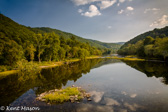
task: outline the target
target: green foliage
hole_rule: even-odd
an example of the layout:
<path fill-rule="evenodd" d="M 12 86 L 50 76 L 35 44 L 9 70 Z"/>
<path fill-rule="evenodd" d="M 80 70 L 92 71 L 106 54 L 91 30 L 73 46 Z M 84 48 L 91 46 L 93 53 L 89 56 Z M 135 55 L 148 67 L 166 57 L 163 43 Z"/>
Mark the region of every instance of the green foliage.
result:
<path fill-rule="evenodd" d="M 26 74 L 35 74 L 39 72 L 40 70 L 39 66 L 38 65 L 38 64 L 31 62 L 26 61 L 28 60 L 23 59 L 19 61 L 18 61 L 16 65 L 16 67 L 20 72 L 20 73 L 25 75 Z"/>
<path fill-rule="evenodd" d="M 38 28 L 40 27 L 35 27 L 37 28 L 29 28 L 30 30 L 36 33 L 49 33 L 53 32 L 57 34 L 62 38 L 63 37 L 66 39 L 72 39 L 72 41 L 74 37 L 75 39 L 76 40 L 80 42 L 87 43 L 88 43 L 93 47 L 95 47 L 101 49 L 109 49 L 115 52 L 120 48 L 123 43 L 107 43 L 94 40 L 89 39 L 85 39 L 70 33 L 65 32 L 55 29 L 44 27 Z M 62 39 L 59 40 L 63 41 Z"/>
<path fill-rule="evenodd" d="M 152 31 L 147 32 L 136 37 L 127 42 L 122 46 L 118 52 L 119 54 L 124 55 L 136 55 L 140 57 L 153 58 L 157 58 L 168 61 L 168 27 L 164 27 L 166 28 L 159 29 L 155 29 Z"/>
<path fill-rule="evenodd" d="M 71 98 L 66 94 L 60 94 L 56 92 L 53 94 L 48 94 L 43 97 L 43 99 L 44 99 L 48 102 L 53 102 L 62 103 L 69 100 Z"/>
<path fill-rule="evenodd" d="M 34 59 L 34 53 L 36 50 L 34 46 L 32 45 L 34 44 L 29 44 L 31 45 L 27 46 L 26 51 L 27 51 L 31 61 L 35 60 Z"/>
<path fill-rule="evenodd" d="M 10 70 L 12 70 L 12 67 L 10 66 L 4 65 L 0 65 L 0 72 L 4 72 Z"/>
<path fill-rule="evenodd" d="M 60 47 L 58 51 L 60 61 L 61 59 L 62 61 L 65 57 L 66 50 L 65 52 L 64 48 Z"/>
<path fill-rule="evenodd" d="M 148 45 L 144 46 L 144 52 L 147 57 L 152 57 L 153 56 L 154 46 L 152 45 Z"/>
<path fill-rule="evenodd" d="M 4 37 L 0 37 L 0 46 L 1 44 L 0 53 L 0 64 L 3 65 L 8 65 L 12 66 L 12 65 L 16 64 L 16 62 L 23 58 L 23 54 L 24 54 L 22 46 L 18 45 L 14 40 L 9 40 L 9 39 L 5 37 L 4 39 Z"/>
<path fill-rule="evenodd" d="M 155 39 L 149 36 L 147 37 L 143 40 L 141 40 L 134 44 L 128 44 L 128 45 L 121 48 L 118 52 L 119 54 L 126 55 L 136 55 L 140 57 L 153 58 L 157 58 L 162 59 L 168 61 L 167 59 L 168 57 L 168 37 L 160 38 L 159 37 L 155 38 Z"/>
<path fill-rule="evenodd" d="M 61 93 L 68 94 L 66 95 L 71 96 L 74 95 L 72 96 L 76 95 L 80 95 L 80 92 L 77 88 L 73 87 L 74 88 L 70 87 L 66 87 L 68 88 L 63 89 Z"/>
<path fill-rule="evenodd" d="M 144 45 L 153 44 L 154 40 L 151 36 L 147 36 L 144 41 Z"/>
<path fill-rule="evenodd" d="M 89 40 L 76 36 L 72 34 L 53 29 L 49 28 L 33 28 L 22 26 L 1 14 L 0 15 L 0 65 L 7 65 L 12 66 L 16 64 L 17 62 L 21 64 L 20 60 L 25 59 L 29 61 L 36 61 L 38 60 L 39 62 L 44 61 L 50 61 L 48 62 L 62 60 L 72 58 L 79 58 L 84 59 L 88 56 L 95 55 L 101 55 L 101 53 L 106 51 L 101 49 L 96 48 L 99 47 L 93 42 Z M 29 62 L 24 62 L 27 63 L 29 66 Z M 97 47 L 93 47 L 94 45 L 97 46 Z M 25 65 L 22 66 L 26 67 Z"/>
<path fill-rule="evenodd" d="M 84 59 L 88 56 L 89 56 L 89 52 L 85 49 L 80 49 L 79 52 L 79 58 Z"/>
<path fill-rule="evenodd" d="M 0 72 L 3 72 L 8 70 L 8 66 L 6 66 L 2 65 L 1 67 L 0 65 Z"/>
<path fill-rule="evenodd" d="M 141 40 L 143 40 L 147 37 L 149 36 L 155 39 L 158 37 L 161 38 L 168 37 L 168 26 L 165 27 L 160 29 L 156 29 L 156 28 L 152 31 L 147 32 L 139 35 L 127 42 L 121 47 L 121 49 L 125 47 L 129 44 L 134 44 Z"/>
<path fill-rule="evenodd" d="M 58 91 L 54 91 L 56 92 L 49 94 L 47 94 L 41 98 L 45 99 L 47 102 L 51 102 L 62 103 L 69 100 L 70 98 L 70 96 L 80 95 L 81 94 L 79 90 L 77 89 L 79 88 L 72 87 L 74 88 L 68 87 L 66 88 Z M 79 97 L 80 99 L 82 98 L 80 97 Z"/>
<path fill-rule="evenodd" d="M 51 62 L 53 60 L 57 60 L 58 58 L 58 52 L 60 44 L 59 35 L 58 35 L 54 33 L 50 33 L 49 32 L 48 37 L 46 40 L 46 44 L 47 48 L 45 49 L 43 57 L 45 57 L 45 60 L 49 60 Z"/>

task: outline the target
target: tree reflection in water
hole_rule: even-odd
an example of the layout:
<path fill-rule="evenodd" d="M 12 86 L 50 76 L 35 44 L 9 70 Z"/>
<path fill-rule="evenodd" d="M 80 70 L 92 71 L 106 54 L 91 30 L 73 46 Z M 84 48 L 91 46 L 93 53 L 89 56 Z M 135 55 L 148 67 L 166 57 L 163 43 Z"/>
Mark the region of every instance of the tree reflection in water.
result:
<path fill-rule="evenodd" d="M 1 84 L 0 93 L 0 105 L 4 105 L 4 106 L 8 105 L 12 102 L 16 100 L 16 99 L 27 91 L 32 88 L 35 92 L 37 94 L 39 94 L 45 91 L 46 91 L 57 88 L 57 89 L 61 88 L 66 85 L 68 81 L 74 81 L 74 82 L 81 77 L 82 77 L 82 74 L 86 74 L 89 73 L 92 68 L 99 67 L 105 64 L 116 62 L 118 62 L 118 60 L 110 60 L 110 61 L 107 59 L 91 59 L 87 60 L 84 60 L 77 62 L 72 63 L 68 65 L 59 66 L 59 67 L 43 69 L 40 74 L 20 74 L 13 74 L 8 76 L 1 79 L 0 80 L 0 86 Z"/>
<path fill-rule="evenodd" d="M 165 84 L 167 85 L 168 83 L 168 64 L 163 62 L 162 63 L 160 62 L 156 62 L 144 61 L 146 62 L 138 61 L 124 61 L 125 63 L 133 68 L 135 68 L 137 70 L 142 72 L 146 74 L 147 77 L 151 77 L 155 76 L 157 78 L 163 78 L 161 81 Z"/>

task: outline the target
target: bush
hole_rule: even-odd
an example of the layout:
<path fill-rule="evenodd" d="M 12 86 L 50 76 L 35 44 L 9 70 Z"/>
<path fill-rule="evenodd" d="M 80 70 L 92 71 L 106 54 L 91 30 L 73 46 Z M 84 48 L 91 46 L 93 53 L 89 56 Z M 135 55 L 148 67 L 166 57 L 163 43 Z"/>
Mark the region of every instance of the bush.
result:
<path fill-rule="evenodd" d="M 22 60 L 17 62 L 16 68 L 22 73 L 27 74 L 33 73 L 34 74 L 38 73 L 40 70 L 40 66 L 39 68 L 38 64 L 31 62 L 26 61 L 28 60 L 23 59 Z"/>
<path fill-rule="evenodd" d="M 12 67 L 11 66 L 1 65 L 0 68 L 0 72 L 4 72 L 10 70 L 12 70 Z"/>
<path fill-rule="evenodd" d="M 5 66 L 0 66 L 0 72 L 2 72 L 7 71 L 7 67 Z"/>

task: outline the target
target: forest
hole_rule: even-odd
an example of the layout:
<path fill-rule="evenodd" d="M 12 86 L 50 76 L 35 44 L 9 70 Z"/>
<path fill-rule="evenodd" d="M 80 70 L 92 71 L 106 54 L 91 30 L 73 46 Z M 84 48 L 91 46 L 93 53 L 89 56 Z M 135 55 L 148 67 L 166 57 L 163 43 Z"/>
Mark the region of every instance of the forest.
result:
<path fill-rule="evenodd" d="M 154 30 L 140 35 L 134 38 L 123 45 L 118 52 L 118 54 L 123 55 L 138 55 L 136 56 L 150 59 L 157 59 L 164 60 L 168 61 L 168 31 L 168 27 L 164 27 L 166 28 L 158 29 L 154 29 Z"/>
<path fill-rule="evenodd" d="M 46 61 L 50 61 L 48 62 L 55 61 L 59 61 L 67 59 L 75 58 L 84 59 L 89 56 L 94 55 L 101 55 L 107 53 L 111 53 L 111 49 L 109 49 L 106 47 L 103 48 L 91 45 L 90 45 L 89 41 L 86 41 L 82 42 L 79 40 L 85 40 L 87 39 L 80 38 L 72 34 L 70 34 L 56 30 L 48 28 L 32 28 L 21 25 L 15 22 L 9 18 L 1 14 L 0 15 L 0 63 L 1 67 L 4 66 L 13 66 L 19 61 L 25 59 L 23 60 L 32 61 L 39 61 L 37 62 Z"/>

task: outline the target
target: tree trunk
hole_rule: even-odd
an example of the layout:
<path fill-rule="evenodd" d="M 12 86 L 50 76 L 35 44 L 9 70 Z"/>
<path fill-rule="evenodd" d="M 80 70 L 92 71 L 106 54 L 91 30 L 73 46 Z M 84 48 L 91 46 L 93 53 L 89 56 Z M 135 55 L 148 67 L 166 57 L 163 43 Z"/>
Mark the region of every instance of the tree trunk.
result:
<path fill-rule="evenodd" d="M 51 58 L 52 56 L 50 54 L 50 58 L 49 62 L 51 63 Z"/>
<path fill-rule="evenodd" d="M 41 63 L 40 54 L 38 54 L 38 58 L 40 64 Z"/>

